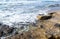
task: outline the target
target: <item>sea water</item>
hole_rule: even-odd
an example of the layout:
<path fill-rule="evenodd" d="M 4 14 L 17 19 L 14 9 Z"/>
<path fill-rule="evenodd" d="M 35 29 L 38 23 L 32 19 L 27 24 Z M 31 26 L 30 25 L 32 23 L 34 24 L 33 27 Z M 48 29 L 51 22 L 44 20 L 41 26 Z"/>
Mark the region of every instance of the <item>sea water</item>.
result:
<path fill-rule="evenodd" d="M 16 1 L 17 0 L 13 1 L 9 1 L 5 0 L 7 1 L 1 1 L 0 4 L 0 22 L 4 23 L 5 24 L 10 25 L 10 26 L 14 24 L 12 23 L 17 23 L 21 22 L 25 23 L 26 22 L 35 22 L 37 19 L 37 15 L 40 14 L 45 14 L 46 15 L 48 10 L 51 10 L 53 8 L 51 7 L 47 7 L 50 5 L 56 4 L 60 4 L 59 2 L 53 1 L 18 1 L 20 0 Z M 55 6 L 55 8 L 56 8 L 56 7 Z M 60 8 L 60 7 L 59 6 L 59 8 Z M 54 10 L 55 10 L 55 9 L 54 8 Z"/>

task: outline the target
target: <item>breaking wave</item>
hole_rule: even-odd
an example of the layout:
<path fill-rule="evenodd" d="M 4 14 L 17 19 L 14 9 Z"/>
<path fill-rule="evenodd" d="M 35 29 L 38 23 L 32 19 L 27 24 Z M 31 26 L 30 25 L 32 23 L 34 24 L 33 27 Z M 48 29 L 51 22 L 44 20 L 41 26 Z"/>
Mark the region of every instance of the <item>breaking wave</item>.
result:
<path fill-rule="evenodd" d="M 52 4 L 52 5 L 56 4 L 60 4 L 59 2 L 53 2 L 55 1 L 47 2 L 48 1 L 43 2 L 39 1 L 41 2 L 37 1 L 32 1 L 34 2 L 30 1 L 24 1 L 26 2 L 23 1 L 21 2 L 8 2 L 0 3 L 0 22 L 3 22 L 4 24 L 13 25 L 13 23 L 24 22 L 22 23 L 29 22 L 34 22 L 38 19 L 35 17 L 39 14 L 45 14 L 46 15 L 48 10 L 51 10 L 52 7 L 47 7 Z"/>

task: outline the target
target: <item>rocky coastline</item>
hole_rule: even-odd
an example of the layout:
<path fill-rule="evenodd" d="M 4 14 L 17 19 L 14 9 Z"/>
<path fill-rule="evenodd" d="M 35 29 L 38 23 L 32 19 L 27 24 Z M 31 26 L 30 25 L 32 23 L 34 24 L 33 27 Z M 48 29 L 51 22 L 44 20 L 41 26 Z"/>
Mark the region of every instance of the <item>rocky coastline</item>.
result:
<path fill-rule="evenodd" d="M 36 20 L 36 23 L 30 23 L 26 25 L 26 24 L 22 24 L 24 27 L 21 26 L 20 28 L 16 28 L 16 27 L 9 27 L 8 25 L 3 25 L 0 23 L 0 37 L 5 37 L 5 38 L 3 38 L 3 39 L 60 39 L 60 13 L 59 12 L 52 12 L 52 13 L 48 13 L 48 15 L 39 15 L 37 16 L 38 20 Z M 1 39 L 2 39 L 2 38 Z"/>

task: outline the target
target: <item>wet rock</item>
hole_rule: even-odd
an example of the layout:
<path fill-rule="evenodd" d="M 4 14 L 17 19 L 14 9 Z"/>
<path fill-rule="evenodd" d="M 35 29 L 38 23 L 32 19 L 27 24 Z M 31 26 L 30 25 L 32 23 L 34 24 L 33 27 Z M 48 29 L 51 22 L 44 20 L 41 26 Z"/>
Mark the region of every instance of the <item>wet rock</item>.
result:
<path fill-rule="evenodd" d="M 42 25 L 40 25 L 40 28 L 44 28 L 44 26 Z"/>
<path fill-rule="evenodd" d="M 37 18 L 39 20 L 47 20 L 53 18 L 53 15 L 57 12 L 52 12 L 50 13 L 46 14 L 48 15 L 38 15 Z"/>
<path fill-rule="evenodd" d="M 0 37 L 5 36 L 7 36 L 13 33 L 15 28 L 11 27 L 8 26 L 8 25 L 2 24 L 4 25 L 0 26 Z"/>
<path fill-rule="evenodd" d="M 35 27 L 37 27 L 37 24 L 35 23 L 31 23 L 29 24 Z"/>
<path fill-rule="evenodd" d="M 32 23 L 29 24 L 29 30 L 28 31 L 23 31 L 21 34 L 20 32 L 18 34 L 16 34 L 10 37 L 11 39 L 56 39 L 57 38 L 57 39 L 60 39 L 60 28 L 55 27 L 55 26 L 58 26 L 59 27 L 60 26 L 60 24 L 55 24 L 55 21 L 54 18 L 57 18 L 58 14 L 56 16 L 54 15 L 54 18 L 52 18 L 52 15 L 53 13 L 49 14 L 48 16 L 41 16 L 41 17 L 38 17 L 39 19 L 36 24 L 32 24 Z M 24 23 L 19 23 L 19 25 L 27 26 Z M 22 27 L 20 26 L 19 30 L 18 31 L 19 31 L 25 27 Z M 59 23 L 56 21 L 56 23 Z M 58 18 L 60 18 L 59 16 Z M 54 24 L 56 25 L 54 26 Z M 36 25 L 36 27 L 34 27 Z M 7 39 L 9 39 L 8 37 Z M 10 28 L 8 29 L 9 30 Z M 50 19 L 48 20 L 48 19 Z M 56 20 L 58 20 L 56 19 Z M 27 30 L 27 28 L 26 29 Z M 53 20 L 52 20 L 53 19 Z M 59 19 L 60 20 L 60 19 Z M 52 20 L 52 21 L 51 20 Z M 60 23 L 60 22 L 59 22 Z M 37 25 L 36 25 L 37 24 Z M 59 36 L 59 37 L 58 37 Z"/>
<path fill-rule="evenodd" d="M 3 31 L 0 30 L 0 37 L 4 36 L 3 35 Z"/>
<path fill-rule="evenodd" d="M 43 16 L 39 19 L 42 20 L 47 20 L 52 18 L 52 16 Z"/>
<path fill-rule="evenodd" d="M 52 16 L 57 12 L 50 12 L 52 13 L 48 13 L 48 15 Z"/>
<path fill-rule="evenodd" d="M 24 29 L 24 26 L 21 26 L 20 29 Z"/>
<path fill-rule="evenodd" d="M 38 20 L 46 20 L 50 18 L 47 18 L 53 16 L 49 14 L 43 15 L 45 14 L 38 14 L 37 17 Z"/>
<path fill-rule="evenodd" d="M 45 35 L 44 35 L 43 31 L 39 30 L 41 29 L 37 29 L 35 30 L 29 30 L 28 32 L 24 32 L 20 34 L 18 34 L 14 36 L 11 37 L 11 39 L 46 39 Z"/>
<path fill-rule="evenodd" d="M 52 34 L 52 36 L 47 39 L 55 39 L 55 38 Z"/>
<path fill-rule="evenodd" d="M 57 23 L 53 26 L 60 27 L 60 24 Z"/>
<path fill-rule="evenodd" d="M 4 23 L 0 23 L 0 27 L 2 24 Z"/>

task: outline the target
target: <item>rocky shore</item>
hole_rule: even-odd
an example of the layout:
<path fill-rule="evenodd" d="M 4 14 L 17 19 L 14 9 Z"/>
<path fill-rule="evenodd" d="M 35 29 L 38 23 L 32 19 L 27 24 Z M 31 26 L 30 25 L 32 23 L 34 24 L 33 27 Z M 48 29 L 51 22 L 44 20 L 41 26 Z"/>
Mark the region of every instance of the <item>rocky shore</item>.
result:
<path fill-rule="evenodd" d="M 5 37 L 5 38 L 3 38 L 3 39 L 60 39 L 60 13 L 59 12 L 53 12 L 48 14 L 48 15 L 39 15 L 37 16 L 38 20 L 36 21 L 36 23 L 31 23 L 27 25 L 26 28 L 24 29 L 24 27 L 21 27 L 17 29 L 18 28 L 10 27 L 8 25 L 3 25 L 0 23 L 0 37 Z M 22 29 L 22 30 L 21 29 Z M 11 36 L 10 36 L 11 35 Z M 2 38 L 1 38 L 2 39 Z"/>

